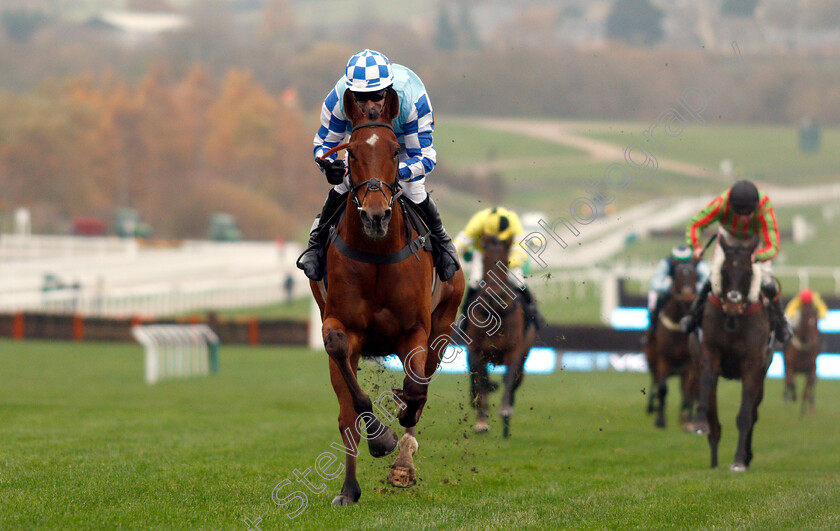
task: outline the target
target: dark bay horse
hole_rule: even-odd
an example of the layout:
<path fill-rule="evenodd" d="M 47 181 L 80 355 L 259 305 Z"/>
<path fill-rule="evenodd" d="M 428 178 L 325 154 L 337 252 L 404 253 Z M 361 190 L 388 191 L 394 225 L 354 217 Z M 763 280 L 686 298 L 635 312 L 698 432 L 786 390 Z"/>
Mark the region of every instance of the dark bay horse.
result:
<path fill-rule="evenodd" d="M 411 228 L 398 197 L 401 193 L 397 179 L 399 145 L 390 122 L 399 114 L 398 96 L 390 90 L 380 116 L 364 114 L 347 90 L 344 96 L 344 109 L 353 126 L 350 140 L 333 151 L 346 148 L 352 189 L 348 196 L 344 216 L 331 236 L 332 245 L 328 248 L 325 282 L 310 282 L 313 294 L 321 310 L 324 345 L 329 358 L 330 378 L 339 403 L 339 428 L 346 452 L 344 484 L 332 504 L 348 505 L 359 501 L 361 489 L 356 477 L 356 459 L 360 437 L 366 438 L 371 456 L 383 458 L 399 446 L 399 455 L 388 476 L 389 484 L 400 487 L 412 487 L 417 481 L 412 457 L 418 447 L 414 432 L 427 398 L 428 386 L 451 339 L 447 333 L 456 316 L 464 289 L 464 275 L 460 270 L 447 282 L 437 281 L 431 254 L 423 250 L 424 237 Z M 356 377 L 360 356 L 384 356 L 396 352 L 406 370 L 403 388 L 373 401 L 362 389 Z M 395 434 L 374 413 L 393 418 L 378 402 L 385 399 L 400 406 L 399 422 L 406 430 L 398 444 Z"/>
<path fill-rule="evenodd" d="M 730 471 L 745 472 L 752 459 L 752 437 L 754 426 L 758 418 L 758 407 L 763 397 L 765 376 L 771 360 L 769 315 L 760 294 L 761 272 L 751 257 L 757 243 L 755 238 L 745 243 L 729 242 L 725 236 L 719 240 L 723 253 L 723 260 L 716 259 L 712 267 L 712 292 L 704 309 L 699 364 L 700 388 L 695 433 L 707 434 L 711 452 L 711 468 L 718 466 L 718 446 L 721 435 L 721 425 L 718 417 L 716 389 L 719 375 L 729 379 L 742 379 L 741 405 L 736 420 L 739 434 L 737 448 Z"/>
<path fill-rule="evenodd" d="M 656 412 L 655 426 L 664 428 L 666 424 L 665 407 L 668 377 L 678 375 L 681 381 L 682 399 L 680 416 L 683 429 L 689 430 L 693 428 L 693 411 L 697 396 L 697 378 L 692 366 L 689 348 L 688 335 L 680 330 L 679 320 L 687 314 L 696 296 L 696 285 L 697 279 L 696 260 L 675 263 L 672 283 L 668 301 L 660 313 L 655 333 L 646 346 L 646 355 L 652 378 L 652 388 L 649 399 L 648 413 Z"/>
<path fill-rule="evenodd" d="M 784 348 L 785 386 L 784 399 L 795 402 L 797 398 L 794 379 L 795 374 L 806 374 L 806 383 L 803 392 L 800 413 L 804 415 L 807 410 L 814 412 L 816 373 L 816 361 L 821 345 L 821 335 L 817 326 L 818 318 L 815 305 L 803 303 L 800 308 L 799 320 L 796 324 L 793 336 Z"/>
<path fill-rule="evenodd" d="M 482 288 L 482 293 L 466 310 L 467 316 L 468 360 L 471 378 L 471 400 L 477 411 L 477 421 L 474 428 L 477 432 L 489 431 L 487 405 L 487 395 L 491 388 L 486 364 L 505 365 L 504 390 L 499 413 L 503 421 L 503 436 L 509 438 L 515 393 L 523 378 L 525 361 L 535 339 L 536 325 L 526 323 L 522 296 L 518 296 L 508 280 L 508 270 L 506 266 L 512 241 L 502 241 L 492 236 L 483 236 L 483 279 L 479 284 Z"/>

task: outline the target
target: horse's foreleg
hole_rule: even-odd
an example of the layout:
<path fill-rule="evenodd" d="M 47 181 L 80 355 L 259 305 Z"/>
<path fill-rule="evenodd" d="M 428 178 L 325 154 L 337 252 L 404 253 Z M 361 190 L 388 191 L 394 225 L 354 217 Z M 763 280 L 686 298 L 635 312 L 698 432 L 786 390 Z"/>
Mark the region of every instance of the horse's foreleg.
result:
<path fill-rule="evenodd" d="M 656 368 L 656 384 L 655 391 L 657 395 L 658 401 L 657 416 L 655 422 L 656 427 L 664 428 L 666 426 L 665 411 L 665 407 L 667 392 L 667 379 L 669 371 L 668 363 L 665 359 L 665 356 L 660 356 L 657 361 Z"/>
<path fill-rule="evenodd" d="M 406 406 L 399 414 L 400 424 L 407 428 L 399 443 L 399 454 L 388 475 L 388 482 L 393 486 L 406 488 L 416 485 L 416 474 L 413 457 L 419 447 L 415 435 L 415 428 L 426 402 L 428 386 L 441 359 L 445 343 L 436 343 L 428 353 L 428 333 L 418 326 L 397 345 L 397 353 L 403 361 L 406 374 L 404 381 L 402 396 Z"/>
<path fill-rule="evenodd" d="M 361 489 L 356 477 L 356 460 L 358 453 L 358 446 L 360 439 L 360 433 L 357 427 L 358 416 L 353 407 L 352 398 L 340 371 L 334 360 L 330 358 L 330 380 L 338 399 L 340 408 L 338 420 L 345 454 L 345 478 L 339 495 L 334 498 L 332 503 L 336 505 L 350 505 L 357 502 L 361 494 Z"/>
<path fill-rule="evenodd" d="M 361 342 L 360 337 L 354 334 L 348 334 L 341 323 L 337 319 L 329 318 L 324 323 L 322 330 L 325 348 L 341 377 L 349 393 L 354 411 L 365 423 L 364 437 L 368 442 L 369 451 L 373 457 L 381 457 L 389 454 L 396 448 L 397 442 L 395 434 L 375 416 L 371 399 L 362 389 L 356 377 L 356 370 Z"/>
<path fill-rule="evenodd" d="M 717 388 L 717 378 L 716 376 L 709 393 L 708 414 L 708 440 L 710 448 L 711 458 L 711 467 L 715 469 L 718 465 L 718 448 L 721 437 L 721 426 L 718 415 L 716 390 Z"/>
<path fill-rule="evenodd" d="M 785 390 L 782 400 L 796 402 L 795 377 L 793 362 L 793 356 L 784 355 L 785 377 Z"/>
<path fill-rule="evenodd" d="M 736 472 L 742 472 L 746 470 L 752 457 L 751 446 L 751 434 L 757 418 L 758 405 L 763 397 L 763 375 L 755 370 L 748 374 L 744 374 L 742 380 L 742 395 L 741 404 L 736 420 L 739 433 L 738 443 L 733 464 L 731 465 L 730 470 Z"/>
<path fill-rule="evenodd" d="M 681 382 L 681 400 L 680 417 L 683 430 L 688 431 L 693 430 L 692 415 L 693 404 L 692 393 L 692 380 L 690 370 L 686 369 L 680 374 Z"/>
<path fill-rule="evenodd" d="M 502 402 L 499 411 L 503 424 L 503 437 L 507 438 L 510 434 L 510 422 L 514 413 L 514 407 L 515 393 L 516 389 L 520 384 L 523 378 L 524 368 L 524 362 L 527 352 L 523 352 L 521 347 L 518 347 L 515 355 L 506 360 L 506 370 L 504 378 L 504 383 L 505 389 L 502 398 Z"/>
<path fill-rule="evenodd" d="M 656 383 L 655 372 L 653 368 L 649 367 L 651 375 L 651 386 L 648 392 L 648 402 L 646 410 L 648 414 L 652 414 L 655 410 L 655 395 Z"/>
<path fill-rule="evenodd" d="M 709 433 L 709 420 L 710 400 L 712 392 L 712 388 L 716 385 L 717 379 L 717 375 L 711 355 L 706 346 L 704 344 L 701 349 L 699 364 L 699 391 L 697 405 L 697 419 L 695 425 L 694 433 L 701 435 Z"/>
<path fill-rule="evenodd" d="M 487 371 L 487 366 L 481 353 L 476 347 L 469 348 L 468 357 L 468 362 L 470 371 L 471 391 L 471 403 L 476 411 L 477 419 L 474 428 L 475 431 L 481 433 L 489 430 L 487 407 L 487 394 L 489 391 L 489 379 Z"/>
<path fill-rule="evenodd" d="M 815 395 L 816 373 L 816 364 L 814 362 L 806 375 L 806 385 L 803 393 L 801 413 L 804 415 L 807 411 L 813 412 L 815 409 Z"/>
<path fill-rule="evenodd" d="M 427 374 L 427 361 L 431 355 L 428 350 L 428 333 L 423 328 L 418 326 L 399 341 L 396 349 L 399 357 L 403 360 L 406 376 L 404 380 L 402 397 L 406 405 L 399 414 L 399 421 L 402 426 L 408 428 L 415 426 L 418 422 L 427 398 L 428 386 L 432 379 L 432 374 Z"/>
<path fill-rule="evenodd" d="M 758 407 L 763 399 L 765 375 L 762 373 L 757 376 L 758 381 L 756 398 L 753 410 L 752 425 L 749 430 L 746 447 L 746 466 L 749 466 L 753 457 L 752 446 L 752 436 L 754 431 L 754 427 L 759 417 L 758 412 Z"/>

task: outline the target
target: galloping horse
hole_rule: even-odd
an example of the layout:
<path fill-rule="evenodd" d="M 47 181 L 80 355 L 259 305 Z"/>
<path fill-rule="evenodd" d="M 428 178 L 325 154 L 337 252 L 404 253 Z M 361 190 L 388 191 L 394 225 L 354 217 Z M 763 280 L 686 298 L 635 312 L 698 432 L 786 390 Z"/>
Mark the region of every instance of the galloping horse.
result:
<path fill-rule="evenodd" d="M 460 270 L 446 283 L 437 280 L 430 253 L 423 250 L 428 233 L 421 235 L 412 227 L 403 203 L 397 200 L 401 192 L 397 181 L 399 145 L 391 124 L 399 112 L 398 96 L 393 90 L 388 93 L 382 113 L 378 117 L 366 116 L 356 104 L 349 89 L 344 96 L 344 109 L 353 126 L 350 142 L 336 147 L 324 156 L 346 147 L 352 185 L 342 219 L 331 234 L 332 245 L 328 249 L 325 282 L 309 282 L 323 319 L 322 333 L 329 360 L 331 382 L 339 402 L 339 426 L 346 453 L 344 484 L 332 504 L 347 505 L 357 502 L 362 492 L 356 477 L 356 459 L 360 437 L 366 437 L 372 457 L 383 457 L 399 446 L 399 455 L 388 476 L 389 484 L 400 487 L 412 487 L 417 481 L 412 457 L 418 447 L 414 432 L 427 398 L 427 389 L 451 338 L 446 333 L 455 318 L 464 289 L 464 277 Z M 406 430 L 398 444 L 395 434 L 374 415 L 374 403 L 361 387 L 356 376 L 360 356 L 384 356 L 396 352 L 407 372 L 402 389 L 378 398 L 397 402 L 400 409 L 399 422 Z M 377 412 L 385 414 L 377 399 Z"/>
<path fill-rule="evenodd" d="M 802 304 L 800 308 L 800 317 L 795 329 L 794 335 L 784 348 L 785 386 L 784 399 L 795 402 L 796 396 L 794 377 L 796 373 L 804 373 L 806 377 L 806 385 L 802 395 L 802 401 L 800 413 L 804 415 L 807 409 L 813 412 L 814 408 L 816 373 L 816 361 L 821 345 L 821 337 L 817 324 L 817 311 L 814 304 Z"/>
<path fill-rule="evenodd" d="M 688 261 L 675 263 L 673 278 L 668 302 L 659 314 L 659 320 L 655 333 L 646 347 L 646 355 L 652 378 L 652 386 L 648 406 L 648 413 L 657 412 L 655 426 L 664 428 L 666 424 L 665 415 L 665 400 L 667 393 L 667 377 L 676 375 L 680 375 L 682 392 L 681 419 L 683 429 L 688 430 L 692 428 L 693 407 L 697 397 L 697 380 L 692 367 L 687 334 L 680 331 L 679 320 L 687 314 L 696 295 L 696 284 L 697 280 L 696 261 Z"/>
<path fill-rule="evenodd" d="M 707 434 L 711 452 L 711 467 L 717 467 L 721 427 L 718 416 L 716 392 L 718 377 L 742 380 L 742 396 L 740 409 L 736 419 L 739 433 L 737 449 L 730 471 L 745 472 L 752 459 L 752 434 L 758 415 L 758 407 L 763 397 L 765 376 L 771 360 L 769 317 L 760 296 L 761 273 L 757 265 L 752 262 L 751 255 L 757 243 L 755 238 L 745 243 L 727 241 L 727 236 L 719 241 L 723 251 L 722 260 L 717 256 L 712 267 L 712 291 L 704 310 L 699 364 L 700 390 L 695 433 Z"/>
<path fill-rule="evenodd" d="M 525 361 L 535 339 L 536 325 L 526 323 L 522 297 L 517 297 L 508 282 L 507 262 L 512 241 L 502 241 L 495 237 L 484 235 L 483 240 L 483 279 L 479 284 L 483 289 L 484 296 L 480 296 L 466 311 L 468 322 L 465 335 L 471 340 L 468 346 L 468 360 L 471 377 L 471 400 L 477 411 L 477 421 L 473 429 L 478 432 L 488 431 L 487 395 L 491 386 L 487 370 L 487 364 L 505 365 L 504 390 L 499 413 L 503 421 L 503 436 L 509 438 L 515 391 L 522 382 Z"/>

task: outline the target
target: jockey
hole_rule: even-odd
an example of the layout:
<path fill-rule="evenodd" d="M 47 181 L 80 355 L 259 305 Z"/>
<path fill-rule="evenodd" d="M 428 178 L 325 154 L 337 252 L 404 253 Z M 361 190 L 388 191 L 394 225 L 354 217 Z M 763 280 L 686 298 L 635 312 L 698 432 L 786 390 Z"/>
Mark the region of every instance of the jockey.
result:
<path fill-rule="evenodd" d="M 432 108 L 422 81 L 413 71 L 399 64 L 393 64 L 381 53 L 366 49 L 355 54 L 348 61 L 345 74 L 328 94 L 322 106 L 320 118 L 321 124 L 313 140 L 315 161 L 330 183 L 334 185 L 312 227 L 308 247 L 298 260 L 297 264 L 311 280 L 321 280 L 325 270 L 325 228 L 333 216 L 344 204 L 351 185 L 344 160 L 336 160 L 335 154 L 325 159 L 321 158 L 324 153 L 343 142 L 353 128 L 344 111 L 343 102 L 345 91 L 350 90 L 357 105 L 372 120 L 376 120 L 384 107 L 386 97 L 391 90 L 398 95 L 400 110 L 392 125 L 400 145 L 398 179 L 403 195 L 419 208 L 431 232 L 434 262 L 441 280 L 449 280 L 460 267 L 456 250 L 444 228 L 435 203 L 425 190 L 425 178 L 433 169 L 436 163 L 436 152 L 432 142 L 434 119 Z"/>
<path fill-rule="evenodd" d="M 669 299 L 676 263 L 692 261 L 692 249 L 684 245 L 679 245 L 672 248 L 670 256 L 661 259 L 658 264 L 653 276 L 650 281 L 650 289 L 648 293 L 649 326 L 648 337 L 652 337 L 656 330 L 659 314 Z M 697 276 L 696 290 L 698 294 L 710 275 L 710 269 L 706 261 L 700 260 L 695 265 Z"/>
<path fill-rule="evenodd" d="M 467 262 L 472 262 L 467 290 L 461 311 L 462 315 L 479 294 L 479 285 L 484 275 L 482 257 L 482 237 L 486 235 L 495 236 L 504 241 L 520 241 L 524 235 L 524 230 L 518 215 L 513 211 L 500 207 L 483 209 L 473 215 L 465 227 L 455 238 L 455 246 L 460 256 Z M 511 245 L 507 267 L 509 271 L 508 281 L 524 288 L 523 293 L 526 323 L 533 323 L 539 328 L 546 324 L 538 310 L 534 299 L 524 280 L 522 269 L 528 258 L 524 250 L 518 245 Z M 466 327 L 466 318 L 461 324 Z"/>
<path fill-rule="evenodd" d="M 761 272 L 761 290 L 770 302 L 769 313 L 771 327 L 776 333 L 776 339 L 783 343 L 790 339 L 791 331 L 783 312 L 775 279 L 772 274 L 771 261 L 779 252 L 779 234 L 774 211 L 769 198 L 750 181 L 742 180 L 737 182 L 729 189 L 716 198 L 694 216 L 687 229 L 687 243 L 694 248 L 694 257 L 699 259 L 703 252 L 700 236 L 702 230 L 717 221 L 720 223 L 714 257 L 718 259 L 724 254 L 719 239 L 747 240 L 754 236 L 759 237 L 759 244 L 752 256 L 753 262 L 758 264 Z M 682 331 L 689 332 L 695 329 L 700 323 L 704 303 L 711 289 L 711 283 L 707 280 L 696 299 L 691 310 L 681 321 Z"/>
<path fill-rule="evenodd" d="M 800 310 L 803 305 L 809 305 L 813 304 L 816 310 L 818 319 L 825 319 L 828 309 L 826 304 L 818 293 L 807 288 L 800 291 L 794 298 L 790 300 L 785 309 L 785 315 L 793 327 L 797 326 L 801 314 Z"/>

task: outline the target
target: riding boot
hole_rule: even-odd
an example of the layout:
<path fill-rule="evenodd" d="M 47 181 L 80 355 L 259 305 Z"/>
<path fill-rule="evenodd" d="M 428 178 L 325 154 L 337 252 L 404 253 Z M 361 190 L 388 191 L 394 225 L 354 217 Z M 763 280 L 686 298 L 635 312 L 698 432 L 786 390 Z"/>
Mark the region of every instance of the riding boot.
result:
<path fill-rule="evenodd" d="M 468 285 L 460 312 L 465 317 L 459 321 L 459 328 L 465 335 L 469 320 L 468 313 L 467 313 L 469 306 L 476 298 L 479 294 L 479 289 Z"/>
<path fill-rule="evenodd" d="M 431 232 L 431 236 L 433 248 L 434 263 L 441 281 L 446 281 L 450 279 L 460 267 L 457 251 L 450 237 L 444 228 L 439 213 L 435 204 L 430 195 L 427 194 L 426 198 L 422 202 L 417 204 Z"/>
<path fill-rule="evenodd" d="M 768 307 L 770 323 L 775 333 L 776 340 L 783 344 L 788 342 L 791 338 L 793 334 L 789 323 L 784 315 L 784 311 L 781 304 L 779 291 L 775 282 L 763 283 L 761 287 L 762 292 L 769 301 Z"/>
<path fill-rule="evenodd" d="M 682 332 L 689 333 L 695 330 L 701 324 L 703 311 L 705 303 L 711 290 L 711 283 L 708 279 L 703 285 L 700 291 L 692 304 L 692 306 L 688 312 L 680 321 L 680 327 Z"/>
<path fill-rule="evenodd" d="M 297 260 L 296 266 L 304 271 L 305 276 L 317 282 L 323 278 L 325 271 L 325 237 L 328 232 L 329 225 L 336 212 L 344 205 L 346 194 L 339 193 L 334 190 L 330 190 L 321 212 L 316 218 L 310 233 L 308 245 L 306 249 Z"/>
<path fill-rule="evenodd" d="M 544 318 L 540 313 L 537 307 L 537 305 L 529 288 L 526 285 L 525 288 L 522 292 L 525 303 L 524 307 L 526 322 L 526 324 L 530 323 L 534 323 L 534 324 L 538 330 L 546 326 L 546 322 Z"/>

